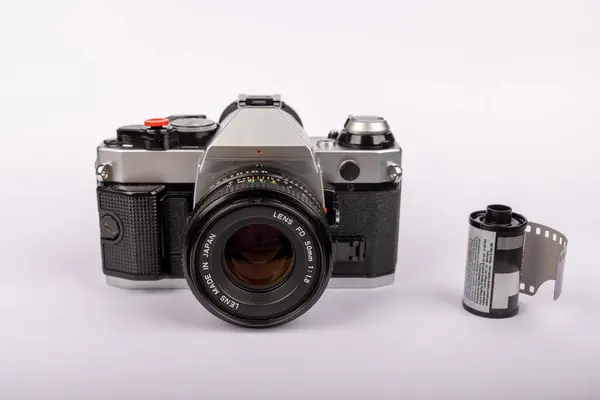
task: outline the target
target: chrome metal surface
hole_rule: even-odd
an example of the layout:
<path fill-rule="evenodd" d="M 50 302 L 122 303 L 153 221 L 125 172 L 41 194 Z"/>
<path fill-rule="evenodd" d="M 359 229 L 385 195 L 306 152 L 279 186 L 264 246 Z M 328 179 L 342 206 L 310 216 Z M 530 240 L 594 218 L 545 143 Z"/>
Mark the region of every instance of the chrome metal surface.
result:
<path fill-rule="evenodd" d="M 142 149 L 111 147 L 100 144 L 97 149 L 97 166 L 104 164 L 110 164 L 111 168 L 110 179 L 107 181 L 125 183 L 194 183 L 196 179 L 199 159 L 204 153 L 204 149 L 171 149 L 167 151 L 149 151 Z"/>
<path fill-rule="evenodd" d="M 175 289 L 184 289 L 188 288 L 186 280 L 182 278 L 166 279 L 147 281 L 141 281 L 131 280 L 110 276 L 106 276 L 106 283 L 110 286 L 116 287 L 124 289 L 139 290 Z"/>
<path fill-rule="evenodd" d="M 186 280 L 182 278 L 156 280 L 152 281 L 136 281 L 110 276 L 106 276 L 106 283 L 111 286 L 131 290 L 146 290 L 169 289 L 173 290 L 178 289 L 189 289 Z M 328 288 L 335 289 L 367 289 L 390 285 L 394 283 L 394 274 L 387 275 L 375 278 L 343 278 L 337 277 L 331 278 Z"/>
<path fill-rule="evenodd" d="M 194 202 L 199 201 L 212 187 L 216 181 L 232 171 L 242 168 L 253 168 L 260 163 L 266 169 L 277 169 L 296 178 L 310 190 L 320 203 L 324 204 L 324 190 L 322 173 L 317 164 L 310 139 L 302 126 L 289 114 L 277 106 L 244 106 L 229 114 L 221 123 L 219 128 L 199 162 L 196 180 Z"/>
<path fill-rule="evenodd" d="M 339 167 L 344 161 L 351 160 L 357 163 L 360 169 L 360 175 L 351 183 L 381 183 L 390 181 L 388 165 L 396 165 L 400 167 L 402 162 L 402 150 L 399 145 L 395 144 L 392 148 L 387 149 L 369 150 L 352 149 L 340 146 L 336 143 L 326 148 L 319 146 L 319 141 L 324 139 L 321 137 L 317 138 L 313 137 L 311 140 L 314 153 L 322 172 L 325 182 L 336 183 L 348 183 L 340 174 Z"/>
<path fill-rule="evenodd" d="M 398 165 L 393 163 L 389 163 L 387 168 L 388 176 L 390 181 L 394 181 L 396 182 L 400 180 L 402 176 L 402 168 Z"/>
<path fill-rule="evenodd" d="M 96 178 L 97 182 L 104 182 L 109 181 L 111 173 L 111 165 L 108 163 L 103 163 L 96 166 Z"/>
<path fill-rule="evenodd" d="M 350 115 L 346 121 L 344 128 L 346 132 L 353 134 L 379 134 L 388 132 L 390 130 L 389 126 L 387 122 L 383 117 L 377 116 L 358 116 Z"/>
<path fill-rule="evenodd" d="M 334 147 L 335 145 L 335 139 L 334 139 L 324 138 L 326 139 L 321 139 L 317 142 L 317 146 L 323 149 L 330 149 Z"/>

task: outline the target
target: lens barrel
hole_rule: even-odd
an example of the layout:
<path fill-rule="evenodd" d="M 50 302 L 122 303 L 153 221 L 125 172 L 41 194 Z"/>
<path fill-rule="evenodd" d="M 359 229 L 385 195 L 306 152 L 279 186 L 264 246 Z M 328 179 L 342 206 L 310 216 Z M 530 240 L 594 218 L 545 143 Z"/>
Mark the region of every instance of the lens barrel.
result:
<path fill-rule="evenodd" d="M 270 327 L 286 323 L 300 316 L 313 306 L 327 287 L 333 267 L 332 244 L 323 208 L 307 188 L 295 179 L 276 171 L 268 171 L 262 168 L 247 168 L 228 175 L 217 182 L 197 205 L 190 220 L 184 250 L 184 273 L 189 286 L 200 303 L 217 317 L 234 324 L 249 327 Z"/>

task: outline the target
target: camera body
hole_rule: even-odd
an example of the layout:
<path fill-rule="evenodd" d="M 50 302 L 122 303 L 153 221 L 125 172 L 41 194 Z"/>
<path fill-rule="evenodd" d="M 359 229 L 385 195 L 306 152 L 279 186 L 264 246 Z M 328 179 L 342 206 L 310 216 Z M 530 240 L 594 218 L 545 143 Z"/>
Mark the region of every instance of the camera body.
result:
<path fill-rule="evenodd" d="M 225 244 L 212 246 L 212 238 L 221 233 L 204 232 L 204 240 L 196 239 L 202 229 L 223 225 L 219 219 L 210 222 L 209 213 L 239 215 L 229 224 L 264 213 L 262 225 L 272 225 L 283 231 L 290 230 L 289 241 L 299 243 L 290 254 L 296 269 L 302 269 L 297 278 L 291 271 L 288 279 L 313 282 L 313 272 L 320 270 L 317 293 L 325 287 L 374 287 L 392 283 L 396 269 L 402 174 L 402 152 L 384 118 L 369 116 L 349 116 L 342 130 L 329 132 L 328 137 L 308 137 L 298 114 L 278 96 L 241 96 L 226 108 L 217 123 L 202 115 L 182 115 L 148 120 L 142 125 L 118 127 L 116 139 L 108 139 L 98 146 L 96 163 L 97 193 L 101 238 L 102 269 L 110 285 L 133 289 L 199 287 L 200 292 L 220 292 L 213 300 L 219 309 L 240 307 L 238 286 L 214 286 L 213 278 L 221 273 Z M 242 324 L 237 317 L 224 320 L 252 327 L 264 316 L 254 315 Z M 212 270 L 200 268 L 210 252 Z M 263 326 L 277 325 L 269 313 Z M 262 296 L 266 290 L 248 290 L 251 296 Z M 203 293 L 197 296 L 205 306 L 210 302 Z M 197 268 L 189 265 L 197 254 Z M 313 257 L 319 260 L 319 266 L 311 266 Z M 194 270 L 200 278 L 193 284 Z M 227 213 L 217 208 L 231 207 Z"/>

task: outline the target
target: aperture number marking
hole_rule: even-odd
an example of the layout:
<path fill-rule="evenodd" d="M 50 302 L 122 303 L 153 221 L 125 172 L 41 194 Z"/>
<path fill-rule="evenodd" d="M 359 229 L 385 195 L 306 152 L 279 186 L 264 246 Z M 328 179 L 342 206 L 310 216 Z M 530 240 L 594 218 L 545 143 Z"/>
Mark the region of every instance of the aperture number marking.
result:
<path fill-rule="evenodd" d="M 307 266 L 308 272 L 305 276 L 304 281 L 304 283 L 310 283 L 312 278 L 314 267 L 313 263 L 312 265 L 313 259 L 313 249 L 312 242 L 310 241 L 305 241 L 304 244 L 307 254 L 308 265 Z"/>
<path fill-rule="evenodd" d="M 304 228 L 300 225 L 292 218 L 284 213 L 277 211 L 273 211 L 272 218 L 276 219 L 283 222 L 291 227 L 301 240 L 301 242 L 305 249 L 307 263 L 305 276 L 303 280 L 304 284 L 310 284 L 313 278 L 315 269 L 314 262 L 314 245 L 311 240 L 306 240 L 309 236 L 307 238 L 307 233 Z"/>

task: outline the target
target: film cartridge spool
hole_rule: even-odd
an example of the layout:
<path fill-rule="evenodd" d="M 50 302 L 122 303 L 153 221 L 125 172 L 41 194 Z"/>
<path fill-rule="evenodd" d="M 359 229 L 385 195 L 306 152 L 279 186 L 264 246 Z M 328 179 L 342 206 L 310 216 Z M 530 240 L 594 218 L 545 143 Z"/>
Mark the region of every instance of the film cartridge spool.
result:
<path fill-rule="evenodd" d="M 479 316 L 491 318 L 507 318 L 518 314 L 520 293 L 533 296 L 544 282 L 555 279 L 554 300 L 557 300 L 561 293 L 567 247 L 567 238 L 561 233 L 546 226 L 528 221 L 523 215 L 513 212 L 511 208 L 505 205 L 496 204 L 488 206 L 486 210 L 475 211 L 469 215 L 469 232 L 463 300 L 463 307 L 468 311 Z"/>

